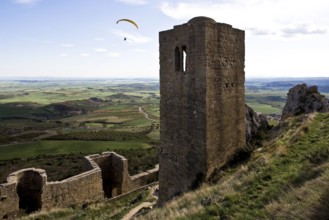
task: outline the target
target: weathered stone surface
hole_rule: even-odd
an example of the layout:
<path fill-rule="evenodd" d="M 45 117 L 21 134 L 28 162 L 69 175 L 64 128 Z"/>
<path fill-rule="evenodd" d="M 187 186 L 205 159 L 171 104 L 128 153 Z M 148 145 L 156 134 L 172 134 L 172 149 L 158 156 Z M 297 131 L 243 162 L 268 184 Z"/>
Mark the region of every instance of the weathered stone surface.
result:
<path fill-rule="evenodd" d="M 269 126 L 268 121 L 265 115 L 261 114 L 257 114 L 252 108 L 247 105 L 245 106 L 246 112 L 246 143 L 249 144 L 250 144 L 251 141 L 256 139 L 260 136 L 262 132 L 265 132 L 270 129 L 270 124 Z"/>
<path fill-rule="evenodd" d="M 307 113 L 316 112 L 314 111 L 321 112 L 325 112 L 329 111 L 329 104 L 328 99 L 326 99 L 324 95 L 321 95 L 318 91 L 317 86 L 311 86 L 309 87 L 305 84 L 298 84 L 289 90 L 286 104 L 283 110 L 281 119 L 283 120 L 289 117 Z"/>
<path fill-rule="evenodd" d="M 6 183 L 0 185 L 0 217 L 1 219 L 5 219 L 9 218 L 10 219 L 14 219 L 17 212 L 19 208 L 19 198 L 16 192 L 16 184 L 14 183 Z"/>
<path fill-rule="evenodd" d="M 213 170 L 222 166 L 240 149 L 245 145 L 245 137 L 244 60 L 245 53 L 244 40 L 244 32 L 226 24 L 216 23 L 213 19 L 205 17 L 195 17 L 185 24 L 176 26 L 171 30 L 160 32 L 160 91 L 161 95 L 160 106 L 160 137 L 161 141 L 159 183 L 160 183 L 159 200 L 159 205 L 174 196 L 197 187 L 202 181 L 210 176 Z"/>

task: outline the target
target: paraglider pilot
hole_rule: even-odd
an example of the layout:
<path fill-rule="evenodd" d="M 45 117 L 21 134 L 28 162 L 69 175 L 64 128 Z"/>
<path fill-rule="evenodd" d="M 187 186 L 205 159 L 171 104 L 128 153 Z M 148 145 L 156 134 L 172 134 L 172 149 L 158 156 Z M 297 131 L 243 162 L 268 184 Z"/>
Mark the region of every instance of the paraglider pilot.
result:
<path fill-rule="evenodd" d="M 132 24 L 138 29 L 138 25 L 132 20 L 128 19 L 120 19 L 116 22 L 118 25 L 119 22 L 124 21 L 128 22 Z M 128 38 L 124 37 L 124 41 L 128 40 L 126 39 Z"/>

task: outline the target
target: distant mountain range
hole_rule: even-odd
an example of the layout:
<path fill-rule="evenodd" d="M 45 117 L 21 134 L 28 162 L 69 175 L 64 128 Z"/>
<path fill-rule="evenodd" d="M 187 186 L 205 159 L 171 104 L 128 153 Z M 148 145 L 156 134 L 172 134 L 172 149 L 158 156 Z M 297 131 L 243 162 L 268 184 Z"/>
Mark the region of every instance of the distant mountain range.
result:
<path fill-rule="evenodd" d="M 271 90 L 288 90 L 294 86 L 298 84 L 305 83 L 309 86 L 316 85 L 321 93 L 329 93 L 329 77 L 292 77 L 290 78 L 246 78 L 245 86 L 248 92 L 248 89 L 253 90 L 258 89 Z M 97 82 L 97 81 L 102 82 L 111 81 L 111 82 L 135 84 L 135 87 L 138 83 L 145 82 L 153 82 L 159 82 L 159 78 L 83 78 L 47 77 L 24 77 L 0 77 L 0 81 L 14 81 L 22 83 L 31 83 L 61 81 L 80 82 L 86 82 L 90 81 Z M 154 86 L 159 87 L 159 84 Z"/>
<path fill-rule="evenodd" d="M 268 89 L 283 90 L 287 90 L 298 84 L 305 83 L 309 86 L 315 85 L 318 86 L 319 91 L 323 93 L 329 93 L 329 77 L 309 77 L 305 78 L 247 78 L 245 84 L 247 89 Z"/>

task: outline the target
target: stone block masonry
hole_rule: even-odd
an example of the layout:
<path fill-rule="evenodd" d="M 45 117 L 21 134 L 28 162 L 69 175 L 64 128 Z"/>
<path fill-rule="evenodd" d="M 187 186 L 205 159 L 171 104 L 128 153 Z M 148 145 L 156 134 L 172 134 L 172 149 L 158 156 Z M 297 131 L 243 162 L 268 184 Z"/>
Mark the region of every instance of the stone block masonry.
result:
<path fill-rule="evenodd" d="M 244 31 L 233 28 L 227 24 L 217 23 L 213 19 L 205 17 L 192 18 L 188 23 L 176 26 L 171 30 L 164 31 L 159 33 L 160 53 L 160 92 L 161 96 L 160 105 L 160 140 L 159 201 L 160 205 L 171 198 L 199 186 L 201 182 L 208 178 L 215 169 L 222 166 L 238 151 L 245 146 L 245 112 L 244 83 L 245 79 L 244 68 L 245 47 L 244 40 Z"/>
<path fill-rule="evenodd" d="M 47 210 L 57 207 L 66 207 L 74 205 L 80 205 L 91 202 L 100 200 L 105 197 L 109 198 L 129 192 L 140 188 L 151 183 L 158 181 L 158 167 L 136 175 L 130 176 L 128 172 L 128 162 L 126 158 L 113 152 L 103 152 L 105 153 L 90 155 L 85 157 L 85 162 L 84 166 L 89 169 L 88 171 L 61 181 L 47 182 L 47 176 L 45 171 L 41 169 L 30 168 L 19 170 L 9 175 L 5 184 L 0 184 L 0 218 L 14 218 L 20 209 L 28 213 L 40 210 Z"/>

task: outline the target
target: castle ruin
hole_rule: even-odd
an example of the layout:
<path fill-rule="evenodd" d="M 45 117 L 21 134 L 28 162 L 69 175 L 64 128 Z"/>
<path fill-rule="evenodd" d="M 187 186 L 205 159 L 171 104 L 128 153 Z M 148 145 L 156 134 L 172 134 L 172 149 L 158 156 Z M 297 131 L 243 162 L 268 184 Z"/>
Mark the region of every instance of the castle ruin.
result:
<path fill-rule="evenodd" d="M 142 188 L 151 183 L 157 182 L 158 178 L 158 166 L 151 170 L 132 176 L 128 174 L 128 162 L 126 158 L 113 152 L 103 152 L 105 153 L 86 156 L 84 166 L 87 171 L 69 178 L 59 181 L 54 181 L 48 182 L 45 170 L 32 168 L 22 169 L 10 174 L 7 179 L 7 183 L 0 184 L 0 218 L 5 219 L 10 219 L 15 218 L 19 210 L 23 210 L 27 213 L 43 210 L 49 210 L 56 207 L 67 207 L 75 205 L 80 205 L 101 200 L 105 198 L 111 198 Z"/>
<path fill-rule="evenodd" d="M 244 88 L 245 76 L 244 71 L 245 45 L 244 41 L 245 37 L 244 31 L 233 28 L 229 24 L 216 23 L 213 19 L 205 17 L 195 17 L 184 24 L 176 26 L 171 30 L 164 31 L 159 33 L 160 53 L 160 92 L 161 96 L 160 107 L 160 135 L 161 145 L 160 149 L 159 190 L 159 205 L 175 196 L 198 187 L 200 183 L 209 177 L 215 169 L 224 165 L 239 150 L 245 145 L 245 107 Z"/>

